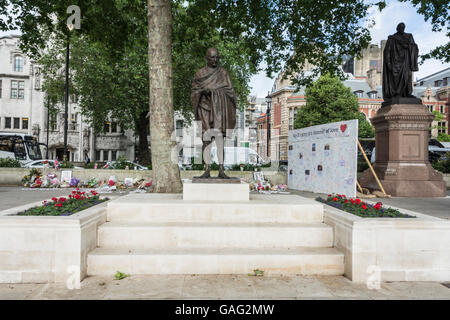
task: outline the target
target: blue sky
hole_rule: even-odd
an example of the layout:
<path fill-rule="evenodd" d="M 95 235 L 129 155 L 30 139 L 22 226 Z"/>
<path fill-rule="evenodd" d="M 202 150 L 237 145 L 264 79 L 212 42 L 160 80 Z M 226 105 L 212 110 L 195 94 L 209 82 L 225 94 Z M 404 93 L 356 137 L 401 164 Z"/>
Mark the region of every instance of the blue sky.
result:
<path fill-rule="evenodd" d="M 379 45 L 381 40 L 387 39 L 387 36 L 396 32 L 396 27 L 399 22 L 404 22 L 406 25 L 406 32 L 412 33 L 415 40 L 419 48 L 419 54 L 423 54 L 428 52 L 432 49 L 439 45 L 445 44 L 449 39 L 446 37 L 445 30 L 440 32 L 431 32 L 432 28 L 430 23 L 425 21 L 422 15 L 419 15 L 414 7 L 408 3 L 401 3 L 397 1 L 389 1 L 388 5 L 381 13 L 375 8 L 369 12 L 369 19 L 375 20 L 375 24 L 371 29 L 372 42 Z M 260 97 L 265 97 L 272 87 L 274 80 L 266 77 L 264 71 L 251 78 L 250 85 L 252 87 L 251 94 Z M 420 78 L 445 68 L 450 67 L 450 64 L 443 64 L 436 60 L 429 60 L 419 67 L 419 71 L 414 74 L 415 78 Z"/>

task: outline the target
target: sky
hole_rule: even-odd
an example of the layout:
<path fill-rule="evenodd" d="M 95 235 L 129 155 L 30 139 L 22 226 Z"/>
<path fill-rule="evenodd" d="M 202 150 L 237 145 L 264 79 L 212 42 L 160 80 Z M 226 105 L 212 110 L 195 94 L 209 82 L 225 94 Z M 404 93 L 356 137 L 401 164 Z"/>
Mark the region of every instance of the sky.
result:
<path fill-rule="evenodd" d="M 380 45 L 380 41 L 387 38 L 387 36 L 396 32 L 396 27 L 399 22 L 404 22 L 406 25 L 406 32 L 412 33 L 415 40 L 419 48 L 419 54 L 427 53 L 432 49 L 439 45 L 445 44 L 448 40 L 444 31 L 438 32 L 432 32 L 431 24 L 427 22 L 423 18 L 410 3 L 401 3 L 395 0 L 390 0 L 387 6 L 381 13 L 374 7 L 369 13 L 368 19 L 374 19 L 375 25 L 370 29 L 372 38 L 372 43 Z M 271 89 L 273 85 L 274 79 L 266 78 L 264 70 L 252 77 L 250 81 L 251 95 L 255 95 L 259 97 L 265 97 Z M 424 64 L 419 66 L 419 71 L 413 75 L 417 78 L 421 78 L 448 67 L 450 67 L 450 64 L 443 64 L 439 61 L 435 60 L 427 60 Z M 6 33 L 0 31 L 0 36 L 7 34 L 11 34 L 11 32 Z M 376 0 L 366 0 L 373 4 Z M 18 35 L 18 32 L 13 33 Z"/>
<path fill-rule="evenodd" d="M 410 3 L 401 3 L 397 1 L 390 1 L 381 13 L 375 8 L 369 12 L 369 19 L 374 19 L 375 23 L 374 27 L 370 28 L 372 40 L 372 43 L 380 45 L 380 41 L 387 38 L 387 36 L 396 32 L 396 27 L 398 23 L 403 22 L 406 24 L 405 32 L 412 33 L 415 41 L 418 45 L 420 54 L 428 53 L 432 49 L 439 45 L 445 44 L 448 40 L 444 31 L 438 32 L 432 32 L 431 23 L 424 20 L 423 16 L 417 13 L 416 9 Z M 274 79 L 267 78 L 264 71 L 252 77 L 250 82 L 251 94 L 260 97 L 265 97 L 271 89 L 273 85 Z M 436 72 L 445 68 L 450 67 L 450 64 L 443 64 L 439 61 L 429 59 L 423 65 L 419 65 L 419 71 L 414 73 L 414 78 L 421 78 Z"/>

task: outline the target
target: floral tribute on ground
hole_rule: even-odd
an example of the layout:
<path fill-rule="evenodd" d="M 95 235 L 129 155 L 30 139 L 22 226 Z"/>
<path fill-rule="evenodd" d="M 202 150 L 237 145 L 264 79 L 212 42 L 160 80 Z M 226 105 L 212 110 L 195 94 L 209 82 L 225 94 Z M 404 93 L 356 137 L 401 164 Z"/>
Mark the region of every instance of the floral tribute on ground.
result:
<path fill-rule="evenodd" d="M 34 207 L 18 213 L 17 215 L 24 216 L 69 216 L 75 213 L 86 209 L 106 201 L 109 200 L 108 198 L 100 199 L 99 195 L 94 189 L 89 192 L 83 191 L 83 192 L 78 189 L 73 191 L 68 197 L 69 198 L 63 197 L 54 197 L 49 201 L 43 201 L 41 206 Z"/>
<path fill-rule="evenodd" d="M 22 180 L 23 187 L 33 188 L 98 188 L 98 191 L 105 192 L 118 190 L 133 189 L 147 191 L 152 185 L 152 181 L 146 181 L 145 179 L 127 178 L 122 182 L 117 180 L 115 176 L 111 176 L 107 179 L 100 179 L 98 180 L 94 177 L 87 180 L 83 180 L 73 177 L 68 181 L 60 181 L 55 173 L 48 173 L 47 175 L 43 174 L 41 170 L 33 168 L 27 176 L 26 174 Z"/>
<path fill-rule="evenodd" d="M 415 218 L 414 216 L 403 214 L 399 211 L 395 209 L 391 208 L 384 208 L 381 202 L 376 203 L 375 205 L 367 203 L 357 198 L 351 198 L 347 199 L 346 195 L 334 194 L 329 194 L 325 200 L 321 197 L 316 198 L 317 201 L 321 202 L 336 208 L 358 216 L 364 217 L 368 217 L 377 218 L 382 217 L 411 218 Z"/>

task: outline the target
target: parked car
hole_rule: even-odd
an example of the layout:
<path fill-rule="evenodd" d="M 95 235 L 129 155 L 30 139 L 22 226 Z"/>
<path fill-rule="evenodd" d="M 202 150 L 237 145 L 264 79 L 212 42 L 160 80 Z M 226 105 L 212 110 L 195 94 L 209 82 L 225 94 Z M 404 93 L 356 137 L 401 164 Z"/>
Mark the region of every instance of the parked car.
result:
<path fill-rule="evenodd" d="M 22 166 L 25 168 L 55 168 L 55 161 L 53 160 L 36 160 L 28 162 Z M 83 169 L 82 167 L 74 166 L 73 169 Z"/>
<path fill-rule="evenodd" d="M 143 166 L 139 164 L 129 161 L 125 161 L 126 165 L 128 165 L 129 169 L 132 170 L 149 170 L 148 167 Z M 103 169 L 117 169 L 117 167 L 118 165 L 123 163 L 123 161 L 108 161 L 103 167 Z"/>
<path fill-rule="evenodd" d="M 267 162 L 254 150 L 246 147 L 224 147 L 224 166 L 230 168 L 234 165 L 245 164 L 250 164 L 256 166 L 261 166 Z M 217 151 L 217 147 L 212 147 L 211 152 L 212 162 L 218 163 Z"/>

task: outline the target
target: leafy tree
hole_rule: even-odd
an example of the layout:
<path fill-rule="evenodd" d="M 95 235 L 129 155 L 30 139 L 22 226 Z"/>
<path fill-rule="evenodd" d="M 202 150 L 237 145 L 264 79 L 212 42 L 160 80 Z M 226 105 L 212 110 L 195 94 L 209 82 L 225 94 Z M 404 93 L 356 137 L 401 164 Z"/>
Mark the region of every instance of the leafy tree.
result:
<path fill-rule="evenodd" d="M 358 135 L 365 138 L 374 136 L 374 130 L 372 126 L 366 119 L 365 115 L 359 111 L 359 106 L 357 97 L 352 93 L 350 89 L 341 82 L 338 77 L 325 74 L 320 77 L 316 82 L 306 88 L 306 106 L 300 108 L 297 114 L 294 124 L 295 129 L 303 128 L 311 126 L 347 120 L 358 119 L 358 124 L 359 130 Z"/>

